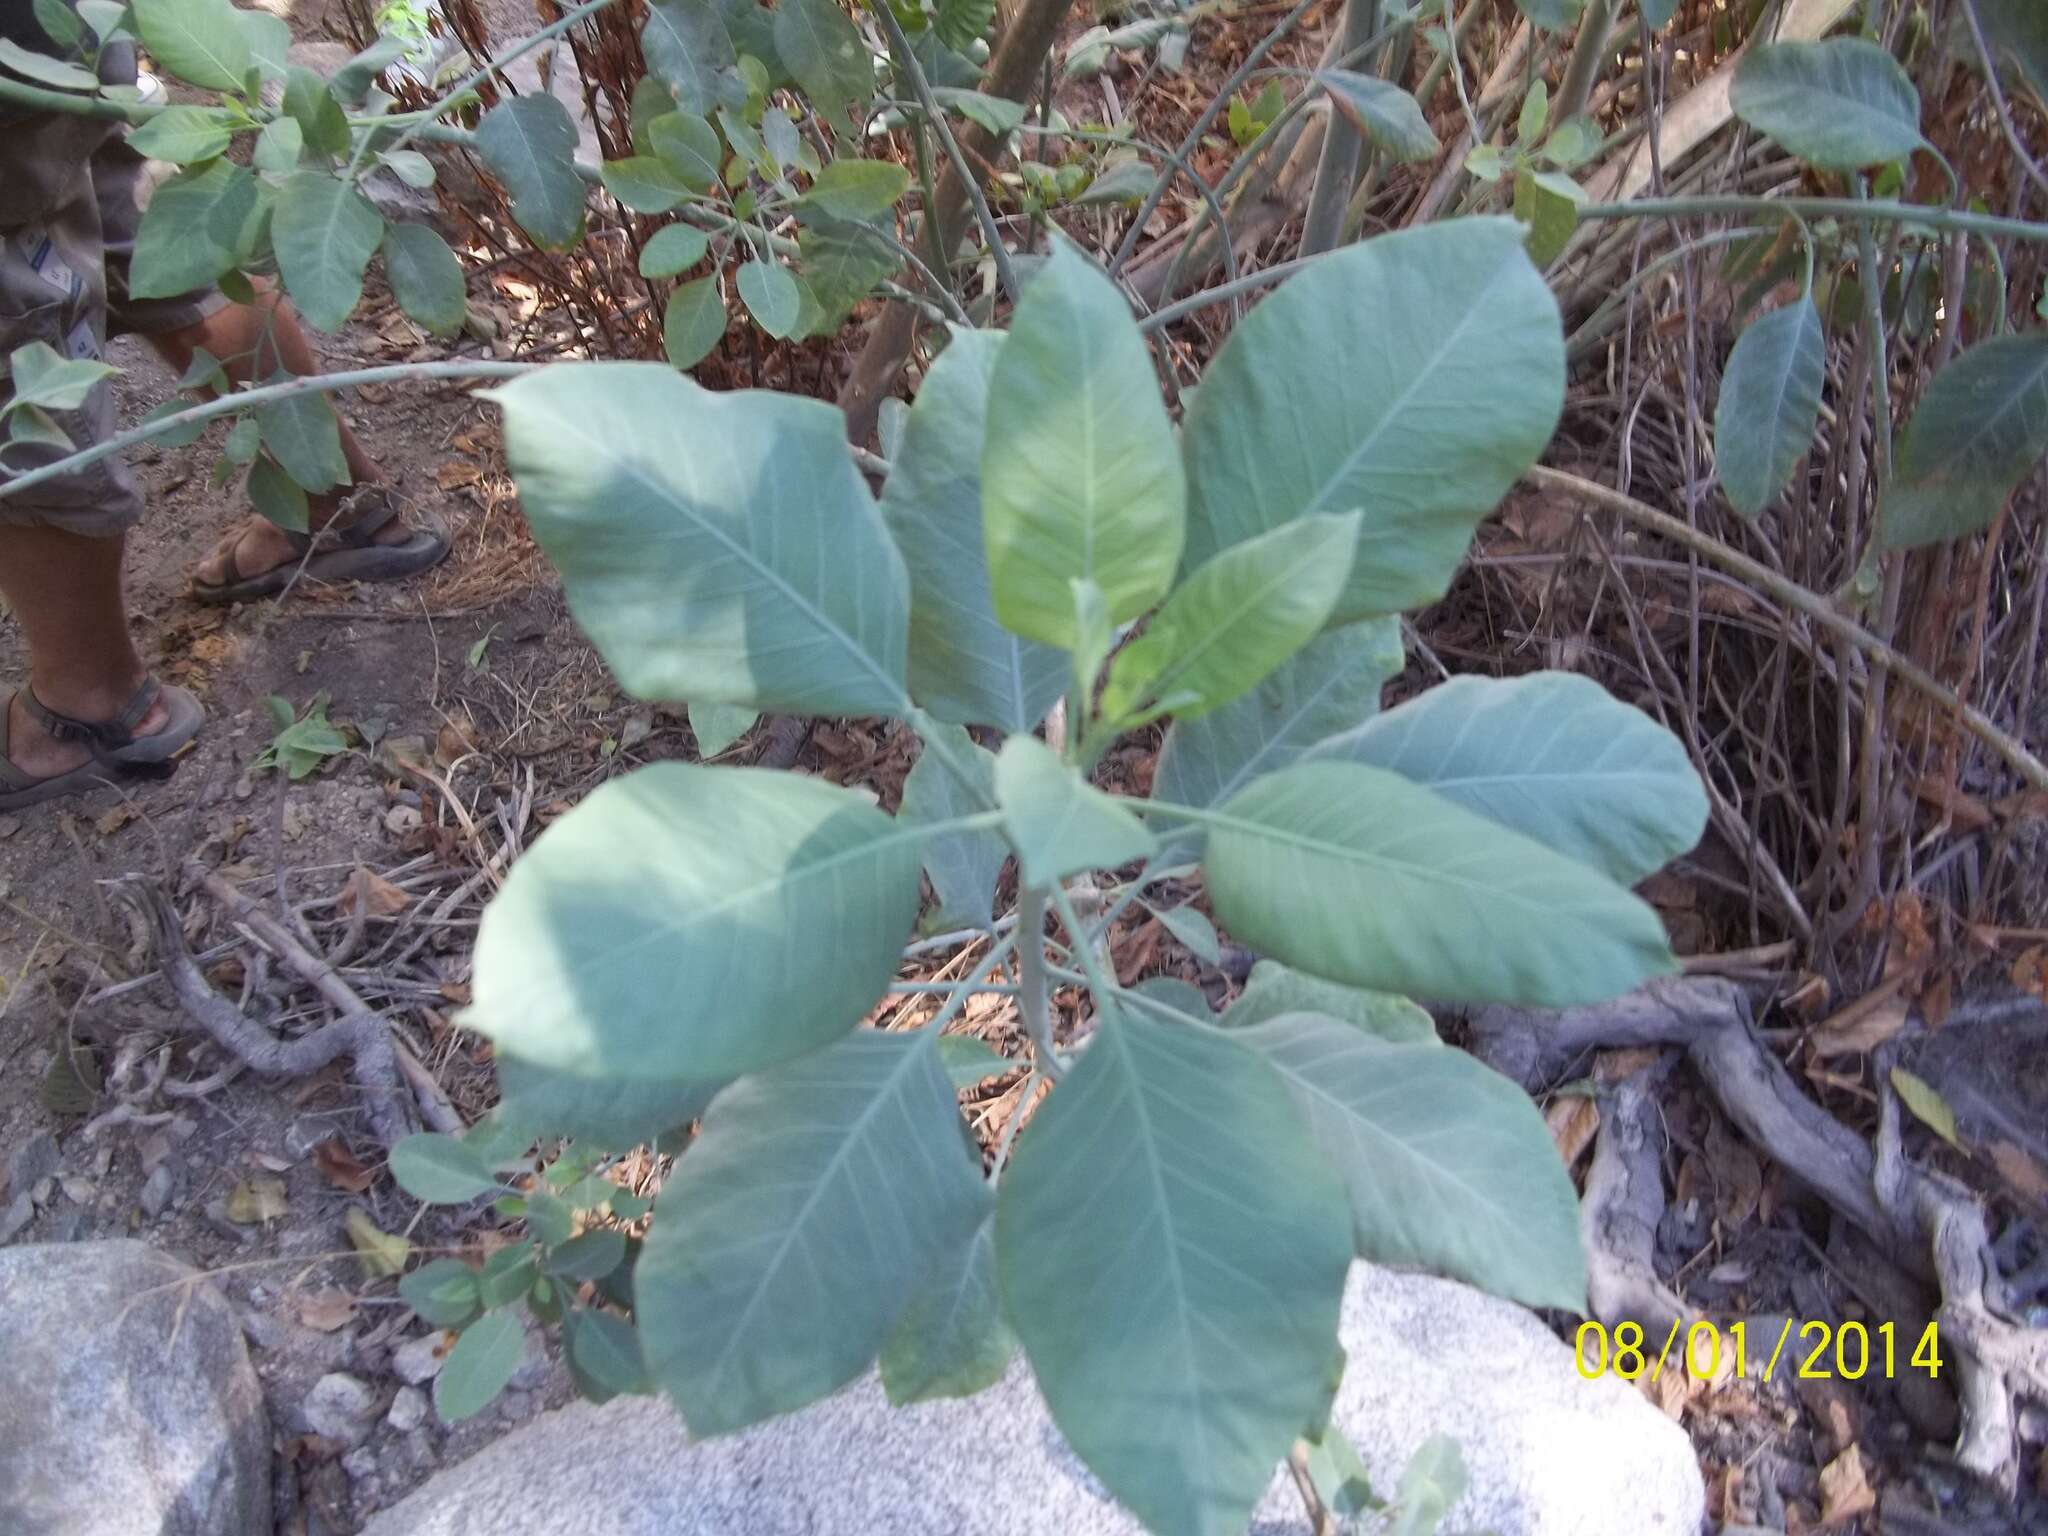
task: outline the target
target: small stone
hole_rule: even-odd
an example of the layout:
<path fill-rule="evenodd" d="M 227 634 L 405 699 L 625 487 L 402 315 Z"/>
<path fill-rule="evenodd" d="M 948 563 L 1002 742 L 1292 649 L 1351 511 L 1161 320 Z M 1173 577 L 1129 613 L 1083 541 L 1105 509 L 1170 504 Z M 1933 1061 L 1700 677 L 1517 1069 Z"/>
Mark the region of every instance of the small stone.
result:
<path fill-rule="evenodd" d="M 53 1201 L 57 1186 L 57 1180 L 52 1176 L 47 1176 L 36 1180 L 29 1190 L 32 1200 L 40 1208 L 47 1208 Z"/>
<path fill-rule="evenodd" d="M 498 1400 L 497 1407 L 500 1418 L 507 1423 L 516 1424 L 523 1421 L 531 1411 L 533 1398 L 529 1392 L 508 1390 Z"/>
<path fill-rule="evenodd" d="M 169 1165 L 160 1163 L 152 1170 L 138 1194 L 138 1203 L 146 1216 L 154 1221 L 162 1215 L 171 1197 L 174 1181 Z"/>
<path fill-rule="evenodd" d="M 60 1186 L 68 1199 L 77 1205 L 91 1205 L 98 1191 L 91 1181 L 80 1176 L 66 1175 L 59 1179 Z"/>
<path fill-rule="evenodd" d="M 368 1385 L 356 1377 L 337 1372 L 320 1377 L 301 1404 L 300 1416 L 307 1430 L 324 1438 L 353 1447 L 367 1436 L 375 1420 L 378 1396 Z"/>
<path fill-rule="evenodd" d="M 0 1245 L 9 1242 L 30 1224 L 35 1214 L 34 1205 L 28 1192 L 24 1191 L 14 1198 L 4 1211 L 0 1211 Z"/>
<path fill-rule="evenodd" d="M 441 1369 L 447 1346 L 446 1332 L 437 1331 L 406 1340 L 393 1351 L 391 1359 L 392 1373 L 411 1386 L 416 1387 L 433 1379 Z"/>
<path fill-rule="evenodd" d="M 386 1415 L 386 1423 L 401 1434 L 409 1433 L 424 1424 L 429 1406 L 427 1395 L 417 1387 L 408 1385 L 398 1390 Z"/>
<path fill-rule="evenodd" d="M 378 1455 L 372 1446 L 362 1445 L 344 1454 L 340 1460 L 343 1471 L 353 1482 L 362 1482 L 374 1477 L 378 1470 Z"/>
<path fill-rule="evenodd" d="M 11 838 L 19 830 L 21 823 L 18 818 L 11 815 L 0 815 L 0 840 Z"/>
<path fill-rule="evenodd" d="M 8 1162 L 8 1188 L 16 1197 L 57 1173 L 60 1165 L 59 1153 L 53 1136 L 47 1131 L 40 1131 L 21 1144 L 11 1155 Z"/>

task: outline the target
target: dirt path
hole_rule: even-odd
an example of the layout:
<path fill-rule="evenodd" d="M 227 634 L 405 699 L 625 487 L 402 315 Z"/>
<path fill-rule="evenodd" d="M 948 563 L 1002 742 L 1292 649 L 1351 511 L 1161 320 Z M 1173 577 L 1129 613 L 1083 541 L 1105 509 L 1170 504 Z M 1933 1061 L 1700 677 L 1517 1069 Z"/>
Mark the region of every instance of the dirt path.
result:
<path fill-rule="evenodd" d="M 401 495 L 431 503 L 453 527 L 456 554 L 435 573 L 404 585 L 322 589 L 222 612 L 187 596 L 189 566 L 244 512 L 238 498 L 208 485 L 223 428 L 190 447 L 136 455 L 151 511 L 129 547 L 130 618 L 141 650 L 161 676 L 197 691 L 209 715 L 203 734 L 165 782 L 137 782 L 0 818 L 0 1176 L 0 1242 L 141 1235 L 217 1272 L 249 1321 L 280 1437 L 293 1435 L 292 1410 L 321 1373 L 349 1370 L 389 1399 L 388 1348 L 410 1315 L 366 1284 L 349 1253 L 344 1221 L 355 1206 L 387 1232 L 404 1228 L 416 1209 L 386 1181 L 344 1064 L 302 1082 L 239 1078 L 194 1099 L 135 1092 L 161 1067 L 172 1084 L 206 1078 L 225 1064 L 212 1046 L 197 1044 L 153 972 L 155 959 L 110 883 L 135 874 L 159 880 L 193 861 L 272 904 L 282 865 L 293 906 L 337 894 L 355 872 L 408 868 L 420 903 L 473 877 L 484 835 L 469 836 L 453 806 L 490 818 L 501 788 L 516 781 L 574 793 L 622 718 L 597 661 L 579 641 L 515 512 L 488 410 L 454 389 L 396 388 L 349 397 L 341 407 Z M 564 1389 L 544 1378 L 452 1436 L 430 1421 L 405 1433 L 386 1427 L 355 1453 L 294 1440 L 309 1530 L 344 1531 L 448 1457 L 463 1454 Z M 453 1094 L 474 1113 L 488 1099 L 489 1073 L 444 1021 L 464 996 L 468 931 L 450 918 L 451 943 L 425 943 L 390 982 L 418 1000 L 396 1009 Z M 320 695 L 353 747 L 296 784 L 252 767 L 276 730 L 266 700 L 274 694 L 300 714 Z M 376 295 L 347 333 L 316 340 L 330 370 L 409 356 L 422 342 Z M 238 956 L 213 962 L 213 984 L 278 1029 L 306 1016 L 307 993 L 280 978 L 248 977 Z M 144 347 L 118 343 L 122 416 L 131 421 L 171 394 L 174 380 Z M 196 952 L 239 937 L 187 883 L 183 909 Z M 27 665 L 17 626 L 0 616 L 0 677 L 21 678 Z M 422 759 L 451 793 L 391 765 L 394 744 Z M 142 1119 L 93 1129 L 126 1089 Z M 71 1063 L 102 1091 L 81 1093 Z"/>

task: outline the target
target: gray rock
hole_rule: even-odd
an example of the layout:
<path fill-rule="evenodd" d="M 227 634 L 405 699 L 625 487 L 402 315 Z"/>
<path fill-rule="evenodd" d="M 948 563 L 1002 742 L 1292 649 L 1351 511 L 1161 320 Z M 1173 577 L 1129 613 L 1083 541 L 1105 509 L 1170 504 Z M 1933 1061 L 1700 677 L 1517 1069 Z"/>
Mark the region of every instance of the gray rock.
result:
<path fill-rule="evenodd" d="M 13 1198 L 0 1214 L 0 1244 L 8 1243 L 31 1223 L 36 1213 L 30 1194 L 25 1190 Z"/>
<path fill-rule="evenodd" d="M 437 1330 L 427 1334 L 407 1339 L 393 1350 L 391 1358 L 392 1373 L 410 1386 L 418 1386 L 432 1380 L 442 1368 L 449 1337 L 444 1331 Z"/>
<path fill-rule="evenodd" d="M 400 1388 L 395 1395 L 386 1416 L 386 1423 L 401 1434 L 407 1434 L 425 1423 L 429 1406 L 427 1395 L 416 1386 L 409 1385 Z"/>
<path fill-rule="evenodd" d="M 145 1215 L 153 1220 L 161 1216 L 169 1202 L 173 1190 L 174 1176 L 168 1163 L 160 1163 L 148 1176 L 138 1194 L 138 1202 Z"/>
<path fill-rule="evenodd" d="M 8 1190 L 15 1198 L 25 1194 L 40 1182 L 57 1174 L 60 1166 L 59 1152 L 51 1132 L 40 1131 L 18 1146 L 8 1159 Z"/>
<path fill-rule="evenodd" d="M 358 1378 L 341 1372 L 333 1372 L 319 1378 L 301 1402 L 298 1418 L 305 1429 L 324 1438 L 352 1447 L 363 1440 L 375 1423 L 380 1405 L 377 1393 Z"/>
<path fill-rule="evenodd" d="M 639 1397 L 547 1413 L 373 1518 L 361 1536 L 676 1536 L 869 1536 L 1141 1536 L 1137 1523 L 1111 1501 L 1062 1440 L 1021 1362 L 995 1387 L 973 1399 L 891 1410 L 873 1376 L 802 1412 L 734 1436 L 691 1445 L 665 1402 Z M 1350 1360 L 1334 1409 L 1381 1491 L 1392 1491 L 1409 1456 L 1429 1436 L 1447 1433 L 1461 1444 L 1469 1486 L 1444 1529 L 1489 1529 L 1501 1536 L 1696 1536 L 1704 1517 L 1701 1479 L 1688 1437 L 1624 1382 L 1580 1378 L 1569 1349 L 1527 1311 L 1452 1282 L 1357 1265 L 1345 1300 L 1342 1335 Z M 1279 1471 L 1255 1515 L 1254 1536 L 1307 1536 L 1307 1521 L 1290 1479 Z"/>
<path fill-rule="evenodd" d="M 0 1531 L 50 1536 L 268 1536 L 272 1529 L 269 1428 L 262 1395 L 232 1309 L 201 1273 L 134 1240 L 25 1245 L 0 1252 L 0 1354 L 7 1386 L 0 1394 Z"/>

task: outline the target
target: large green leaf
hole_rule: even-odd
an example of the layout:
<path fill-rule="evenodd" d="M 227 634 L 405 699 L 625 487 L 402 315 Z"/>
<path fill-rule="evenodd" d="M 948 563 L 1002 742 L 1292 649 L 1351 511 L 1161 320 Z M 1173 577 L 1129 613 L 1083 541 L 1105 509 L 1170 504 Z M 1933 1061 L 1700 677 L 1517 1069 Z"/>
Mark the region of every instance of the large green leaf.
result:
<path fill-rule="evenodd" d="M 781 0 L 774 9 L 773 40 L 781 62 L 805 92 L 827 115 L 838 116 L 848 104 L 864 103 L 873 92 L 873 62 L 857 28 L 833 0 Z"/>
<path fill-rule="evenodd" d="M 736 284 L 739 293 L 750 314 L 766 333 L 775 338 L 787 337 L 794 331 L 800 311 L 799 290 L 788 270 L 775 260 L 756 260 L 745 261 L 738 269 Z"/>
<path fill-rule="evenodd" d="M 1078 770 L 1062 762 L 1044 742 L 1022 733 L 1006 740 L 995 764 L 994 783 L 1010 844 L 1016 849 L 1022 883 L 1040 887 L 1086 869 L 1108 868 L 1146 857 L 1157 847 L 1154 837 L 1129 809 L 1083 780 Z"/>
<path fill-rule="evenodd" d="M 304 171 L 293 174 L 278 191 L 272 218 L 272 238 L 283 285 L 304 318 L 319 330 L 339 330 L 361 298 L 363 275 L 383 236 L 385 221 L 354 186 L 322 171 Z"/>
<path fill-rule="evenodd" d="M 1333 107 L 1351 121 L 1373 143 L 1397 161 L 1411 163 L 1432 158 L 1442 146 L 1412 93 L 1393 82 L 1378 77 L 1349 70 L 1329 69 L 1317 71 L 1313 79 L 1327 90 Z"/>
<path fill-rule="evenodd" d="M 283 116 L 299 125 L 304 145 L 331 155 L 345 154 L 350 148 L 350 131 L 345 111 L 326 80 L 313 70 L 295 65 L 287 73 L 282 102 Z"/>
<path fill-rule="evenodd" d="M 459 261 L 440 234 L 427 224 L 395 223 L 386 232 L 383 243 L 384 266 L 393 294 L 405 314 L 437 336 L 450 336 L 460 331 L 467 313 L 465 282 Z"/>
<path fill-rule="evenodd" d="M 179 164 L 201 162 L 223 153 L 230 141 L 228 124 L 234 120 L 225 111 L 194 106 L 172 105 L 128 134 L 128 146 L 142 156 Z"/>
<path fill-rule="evenodd" d="M 259 427 L 262 443 L 298 486 L 315 495 L 350 482 L 350 474 L 342 448 L 338 418 L 325 395 L 307 392 L 286 396 L 254 409 L 253 416 Z M 282 374 L 268 382 L 282 382 Z"/>
<path fill-rule="evenodd" d="M 724 299 L 716 275 L 683 283 L 670 295 L 664 317 L 664 343 L 666 355 L 673 366 L 686 369 L 695 365 L 711 352 L 723 338 L 728 322 Z"/>
<path fill-rule="evenodd" d="M 1781 492 L 1796 464 L 1811 445 L 1819 413 L 1827 361 L 1822 320 L 1810 297 L 1803 297 L 1752 322 L 1737 341 L 1724 374 L 1715 419 L 1715 467 L 1732 506 L 1744 516 L 1754 518 Z"/>
<path fill-rule="evenodd" d="M 958 330 L 929 371 L 914 403 L 881 500 L 881 511 L 908 566 L 910 585 L 909 677 L 912 695 L 940 720 L 996 726 L 1012 734 L 1033 730 L 1065 686 L 1065 658 L 1059 651 L 1020 639 L 998 623 L 993 610 L 981 518 L 981 469 L 989 382 L 1003 337 L 1001 332 Z"/>
<path fill-rule="evenodd" d="M 1297 968 L 1352 985 L 1437 1000 L 1563 1007 L 1611 998 L 1674 966 L 1656 913 L 1609 878 L 1386 770 L 1345 762 L 1312 760 L 1260 779 L 1210 813 L 1205 858 L 1212 904 L 1223 924 L 1240 940 Z"/>
<path fill-rule="evenodd" d="M 1243 992 L 1231 1004 L 1219 1022 L 1225 1028 L 1247 1028 L 1288 1014 L 1315 1013 L 1393 1044 L 1437 1044 L 1439 1040 L 1432 1017 L 1412 1000 L 1389 993 L 1365 991 L 1289 969 L 1275 961 L 1261 959 L 1254 964 Z"/>
<path fill-rule="evenodd" d="M 819 780 L 769 771 L 664 762 L 607 783 L 554 825 L 517 864 L 484 915 L 476 954 L 472 1024 L 507 1052 L 556 1071 L 589 1078 L 710 1082 L 816 1049 L 852 1028 L 887 985 L 918 910 L 920 829 L 900 825 L 854 794 Z"/>
<path fill-rule="evenodd" d="M 1262 775 L 1290 765 L 1321 743 L 1357 728 L 1377 714 L 1383 684 L 1402 668 L 1403 656 L 1398 620 L 1384 619 L 1328 630 L 1238 701 L 1191 721 L 1176 721 L 1165 736 L 1152 790 L 1159 799 L 1200 807 L 1213 805 Z"/>
<path fill-rule="evenodd" d="M 1378 1263 L 1429 1268 L 1534 1306 L 1584 1310 L 1586 1277 L 1575 1191 L 1541 1115 L 1521 1088 L 1465 1053 L 1428 1044 L 1393 1044 L 1336 1019 L 1297 1012 L 1244 1029 L 1240 1037 L 1277 1069 L 1350 1195 L 1359 1254 Z"/>
<path fill-rule="evenodd" d="M 705 116 L 724 99 L 721 75 L 736 63 L 735 48 L 719 10 L 707 0 L 654 0 L 648 6 L 641 42 L 649 69 L 668 85 L 681 109 Z"/>
<path fill-rule="evenodd" d="M 903 264 L 901 254 L 877 229 L 861 223 L 833 218 L 814 212 L 807 213 L 799 236 L 801 273 L 821 312 L 811 325 L 809 335 L 836 332 L 845 322 L 855 305 L 870 295 L 878 282 L 897 273 Z"/>
<path fill-rule="evenodd" d="M 1552 31 L 1565 31 L 1576 25 L 1584 8 L 1585 0 L 1516 0 L 1517 8 L 1537 26 Z"/>
<path fill-rule="evenodd" d="M 1737 68 L 1729 98 L 1735 112 L 1749 125 L 1770 136 L 1790 152 L 1823 169 L 1847 171 L 1904 158 L 1921 146 L 1919 96 L 1903 66 L 1880 45 L 1859 37 L 1838 37 L 1825 40 L 1780 42 L 1751 48 Z"/>
<path fill-rule="evenodd" d="M 513 215 L 526 234 L 547 249 L 567 249 L 576 243 L 583 232 L 585 187 L 575 169 L 576 127 L 564 105 L 551 95 L 530 95 L 503 100 L 481 118 L 475 135 L 478 153 L 511 195 Z"/>
<path fill-rule="evenodd" d="M 1182 718 L 1198 717 L 1240 697 L 1316 637 L 1343 589 L 1356 548 L 1359 513 L 1305 516 L 1219 552 L 1193 572 L 1170 595 L 1141 636 L 1116 655 L 1102 698 L 1101 713 L 1111 721 L 1133 718 L 1147 709 L 1169 711 Z"/>
<path fill-rule="evenodd" d="M 1471 677 L 1453 678 L 1369 722 L 1345 745 L 1342 757 L 1392 771 L 1626 885 L 1641 880 L 1698 843 L 1709 812 L 1703 788 L 1681 741 L 1648 715 L 1619 701 L 1591 679 L 1560 672 L 1543 672 L 1512 680 Z"/>
<path fill-rule="evenodd" d="M 252 172 L 225 159 L 217 159 L 185 171 L 158 187 L 140 221 L 130 272 L 130 292 L 137 298 L 175 297 L 207 287 L 253 252 L 267 208 Z"/>
<path fill-rule="evenodd" d="M 531 1137 L 565 1136 L 598 1150 L 622 1152 L 650 1142 L 701 1117 L 722 1080 L 703 1083 L 634 1077 L 595 1079 L 555 1072 L 504 1052 L 495 1057 L 500 1097 L 498 1118 L 527 1132 Z"/>
<path fill-rule="evenodd" d="M 939 1398 L 971 1396 L 1000 1380 L 1017 1348 L 1016 1338 L 1003 1318 L 995 1273 L 992 1197 L 985 1196 L 986 1213 L 969 1238 L 944 1255 L 938 1267 L 912 1299 L 880 1353 L 880 1373 L 889 1401 L 897 1405 Z"/>
<path fill-rule="evenodd" d="M 838 219 L 858 221 L 873 219 L 887 213 L 909 188 L 909 173 L 906 168 L 893 162 L 854 158 L 833 161 L 821 169 L 808 190 L 798 200 L 799 215 L 814 208 Z"/>
<path fill-rule="evenodd" d="M 1223 1033 L 1123 1010 L 1105 1019 L 1089 1048 L 1033 1118 L 997 1191 L 996 1259 L 1005 1312 L 1023 1344 L 1056 1424 L 1092 1471 L 1153 1530 L 1181 1536 L 1237 1536 L 1291 1443 L 1325 1415 L 1343 1362 L 1335 1327 L 1351 1248 L 1342 1192 L 1276 1074 L 1262 1058 Z"/>
<path fill-rule="evenodd" d="M 211 90 L 242 92 L 253 61 L 247 38 L 229 0 L 133 0 L 134 23 L 145 48 L 158 65 L 187 83 Z"/>
<path fill-rule="evenodd" d="M 688 188 L 706 192 L 718 185 L 724 156 L 717 133 L 707 118 L 693 112 L 675 111 L 656 117 L 648 127 L 648 138 L 654 155 L 674 172 Z"/>
<path fill-rule="evenodd" d="M 930 838 L 923 851 L 923 865 L 939 903 L 929 922 L 935 928 L 987 925 L 991 920 L 995 890 L 1009 850 L 1000 835 L 991 830 L 946 832 Z M 899 815 L 906 822 L 939 822 L 976 812 L 995 799 L 995 757 L 974 742 L 963 728 L 944 727 L 952 757 L 971 767 L 981 799 L 974 797 L 938 752 L 923 750 L 905 781 Z"/>
<path fill-rule="evenodd" d="M 1908 548 L 1968 534 L 1988 526 L 2013 490 L 2048 454 L 2048 335 L 2036 333 L 1994 339 L 1969 349 L 1936 375 L 1899 442 L 1892 480 L 1883 493 L 1882 537 L 1887 548 Z"/>
<path fill-rule="evenodd" d="M 725 1433 L 813 1401 L 856 1377 L 872 1363 L 907 1303 L 971 1236 L 985 1208 L 985 1190 L 931 1031 L 912 1034 L 862 1032 L 777 1069 L 743 1079 L 721 1094 L 658 1199 L 655 1221 L 634 1273 L 637 1322 L 652 1376 L 678 1405 L 693 1436 Z"/>
<path fill-rule="evenodd" d="M 480 1412 L 503 1390 L 523 1359 L 525 1345 L 523 1325 L 517 1313 L 508 1309 L 488 1312 L 464 1330 L 439 1370 L 432 1388 L 436 1408 L 443 1422 L 452 1424 Z"/>
<path fill-rule="evenodd" d="M 1072 580 L 1091 580 L 1102 590 L 1113 621 L 1134 619 L 1165 596 L 1179 561 L 1185 526 L 1186 483 L 1148 353 L 1118 289 L 1086 257 L 1062 241 L 1025 290 L 990 379 L 982 473 L 984 532 L 996 613 L 1006 627 L 1025 638 L 1070 648 L 1075 640 Z"/>
<path fill-rule="evenodd" d="M 492 392 L 505 410 L 508 459 L 535 535 L 562 573 L 572 610 L 630 691 L 651 699 L 723 702 L 804 714 L 875 714 L 904 710 L 908 598 L 903 564 L 845 447 L 841 413 L 821 402 L 765 392 L 712 393 L 661 364 L 553 365 Z"/>
<path fill-rule="evenodd" d="M 1198 564 L 1223 548 L 1307 514 L 1364 511 L 1358 550 L 1335 620 L 1398 612 L 1442 596 L 1476 526 L 1547 444 L 1563 406 L 1564 346 L 1556 303 L 1522 248 L 1522 228 L 1510 219 L 1462 219 L 1367 241 L 1326 258 L 1277 288 L 1238 325 L 1208 371 L 1186 420 L 1183 442 L 1190 485 L 1187 561 Z"/>

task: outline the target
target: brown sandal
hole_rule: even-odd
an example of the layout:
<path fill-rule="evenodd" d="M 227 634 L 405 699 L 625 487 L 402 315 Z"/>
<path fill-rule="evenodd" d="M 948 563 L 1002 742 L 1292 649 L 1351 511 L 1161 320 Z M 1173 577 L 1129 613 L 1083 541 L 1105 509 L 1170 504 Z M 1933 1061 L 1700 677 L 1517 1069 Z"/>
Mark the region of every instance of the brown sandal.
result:
<path fill-rule="evenodd" d="M 27 686 L 0 695 L 0 813 L 21 808 L 55 797 L 83 793 L 117 777 L 157 774 L 199 732 L 204 713 L 196 697 L 184 689 L 165 685 L 152 676 L 113 719 L 95 722 L 79 720 L 48 709 Z M 9 759 L 11 708 L 17 693 L 27 714 L 55 741 L 83 744 L 93 753 L 88 761 L 57 775 L 38 778 L 21 770 Z M 162 730 L 138 737 L 133 731 L 161 698 L 169 717 Z"/>
<path fill-rule="evenodd" d="M 444 522 L 427 508 L 414 508 L 410 537 L 396 543 L 379 543 L 375 536 L 401 515 L 396 499 L 382 487 L 365 486 L 354 495 L 328 526 L 311 534 L 284 530 L 294 552 L 290 560 L 256 575 L 215 583 L 194 579 L 191 593 L 200 602 L 219 604 L 249 601 L 283 592 L 299 580 L 325 582 L 397 580 L 429 569 L 446 556 L 451 542 Z"/>

